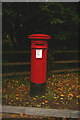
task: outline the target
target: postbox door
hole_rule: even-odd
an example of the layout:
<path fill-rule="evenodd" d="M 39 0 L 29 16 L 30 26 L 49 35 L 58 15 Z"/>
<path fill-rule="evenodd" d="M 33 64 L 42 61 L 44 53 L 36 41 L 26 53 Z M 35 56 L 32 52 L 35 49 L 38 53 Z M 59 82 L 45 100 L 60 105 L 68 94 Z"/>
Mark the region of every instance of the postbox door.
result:
<path fill-rule="evenodd" d="M 45 83 L 46 79 L 46 68 L 47 54 L 47 49 L 45 48 L 46 49 L 41 48 L 43 49 L 39 48 L 35 49 L 31 48 L 31 81 L 34 83 Z"/>

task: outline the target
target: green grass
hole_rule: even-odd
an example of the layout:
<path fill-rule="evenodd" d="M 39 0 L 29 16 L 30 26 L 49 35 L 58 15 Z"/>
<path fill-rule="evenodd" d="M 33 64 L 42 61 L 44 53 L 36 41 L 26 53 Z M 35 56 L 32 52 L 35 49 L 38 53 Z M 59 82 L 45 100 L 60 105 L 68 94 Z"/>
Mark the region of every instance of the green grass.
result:
<path fill-rule="evenodd" d="M 35 95 L 37 96 L 31 97 L 29 93 L 30 93 L 30 75 L 22 76 L 5 77 L 3 77 L 3 81 L 2 82 L 3 86 L 2 87 L 3 91 L 2 94 L 3 104 L 15 106 L 35 107 L 50 108 L 59 108 L 64 109 L 62 108 L 71 109 L 77 109 L 78 103 L 78 92 L 77 90 L 79 89 L 78 82 L 78 77 L 79 73 L 77 72 L 64 72 L 66 73 L 48 74 L 48 79 L 46 81 L 46 91 L 45 95 L 41 96 Z"/>

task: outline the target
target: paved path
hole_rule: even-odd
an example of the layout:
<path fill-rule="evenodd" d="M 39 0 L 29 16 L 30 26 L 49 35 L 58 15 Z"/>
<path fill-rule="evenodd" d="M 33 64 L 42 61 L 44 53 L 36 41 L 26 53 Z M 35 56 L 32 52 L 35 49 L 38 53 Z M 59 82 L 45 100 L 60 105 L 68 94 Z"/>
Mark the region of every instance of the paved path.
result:
<path fill-rule="evenodd" d="M 20 114 L 22 112 L 24 113 L 22 114 L 33 115 L 45 117 L 49 117 L 47 116 L 52 117 L 59 117 L 74 118 L 80 118 L 80 111 L 74 110 L 60 109 L 48 109 L 42 108 L 28 107 L 22 107 L 14 106 L 10 106 L 4 105 L 6 106 L 2 106 L 2 112 L 5 113 L 3 112 L 8 113 L 16 113 Z"/>

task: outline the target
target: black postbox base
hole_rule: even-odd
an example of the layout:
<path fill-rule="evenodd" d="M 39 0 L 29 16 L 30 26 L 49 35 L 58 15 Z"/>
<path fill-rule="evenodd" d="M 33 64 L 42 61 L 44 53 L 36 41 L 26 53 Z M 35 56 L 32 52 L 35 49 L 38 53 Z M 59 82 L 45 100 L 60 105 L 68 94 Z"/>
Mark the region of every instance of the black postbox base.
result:
<path fill-rule="evenodd" d="M 39 84 L 35 83 L 34 83 L 30 81 L 30 96 L 33 97 L 37 96 L 41 96 L 45 94 L 45 87 L 46 83 Z"/>

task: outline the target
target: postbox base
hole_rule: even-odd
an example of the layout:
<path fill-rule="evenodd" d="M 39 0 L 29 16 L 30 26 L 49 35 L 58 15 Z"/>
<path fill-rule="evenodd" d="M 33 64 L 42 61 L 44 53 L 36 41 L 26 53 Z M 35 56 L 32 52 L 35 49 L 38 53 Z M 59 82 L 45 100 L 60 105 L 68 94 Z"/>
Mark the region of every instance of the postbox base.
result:
<path fill-rule="evenodd" d="M 34 83 L 30 81 L 30 96 L 34 97 L 37 96 L 41 96 L 45 94 L 45 87 L 46 83 L 39 84 L 35 83 Z"/>

